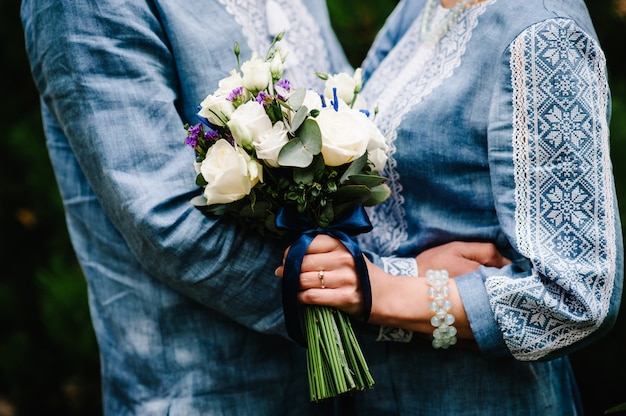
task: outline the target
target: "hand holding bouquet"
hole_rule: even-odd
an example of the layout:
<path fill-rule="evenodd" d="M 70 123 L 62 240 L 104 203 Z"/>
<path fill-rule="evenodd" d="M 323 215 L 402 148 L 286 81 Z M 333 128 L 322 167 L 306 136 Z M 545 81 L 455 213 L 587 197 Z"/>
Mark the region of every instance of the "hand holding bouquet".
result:
<path fill-rule="evenodd" d="M 292 244 L 286 260 L 283 284 L 283 304 L 288 332 L 293 339 L 306 346 L 311 399 L 315 401 L 347 392 L 371 387 L 373 382 L 348 318 L 341 312 L 326 307 L 300 306 L 296 298 L 301 261 L 310 241 L 319 233 L 328 234 L 340 240 L 353 254 L 365 293 L 371 303 L 367 270 L 360 250 L 350 237 L 372 229 L 363 207 L 382 203 L 389 195 L 389 189 L 378 172 L 385 164 L 387 147 L 383 136 L 363 108 L 364 104 L 358 94 L 361 88 L 360 69 L 353 74 L 318 75 L 327 81 L 323 95 L 306 88 L 293 88 L 282 73 L 286 55 L 277 45 L 282 37 L 282 32 L 272 42 L 265 57 L 254 56 L 240 65 L 239 48 L 234 44 L 238 67 L 218 83 L 218 88 L 200 104 L 198 115 L 203 122 L 187 127 L 187 144 L 195 150 L 196 183 L 204 189 L 204 194 L 191 200 L 200 209 L 212 215 L 228 215 L 261 232 L 288 238 Z M 300 319 L 304 318 L 305 331 L 301 330 Z M 368 306 L 364 320 L 370 315 Z"/>

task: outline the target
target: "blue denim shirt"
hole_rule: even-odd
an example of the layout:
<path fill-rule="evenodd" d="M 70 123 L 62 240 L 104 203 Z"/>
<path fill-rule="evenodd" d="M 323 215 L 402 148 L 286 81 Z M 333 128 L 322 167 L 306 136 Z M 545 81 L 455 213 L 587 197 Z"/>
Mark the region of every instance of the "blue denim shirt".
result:
<path fill-rule="evenodd" d="M 363 67 L 367 80 L 362 95 L 379 110 L 376 120 L 390 143 L 390 158 L 384 173 L 393 191 L 391 199 L 369 211 L 375 230 L 359 239 L 364 247 L 387 258 L 410 258 L 428 248 L 456 240 L 493 242 L 515 264 L 501 269 L 483 267 L 455 280 L 480 351 L 460 348 L 433 351 L 428 342 L 405 336 L 407 343 L 373 342 L 364 336 L 363 345 L 377 383 L 374 391 L 356 395 L 356 408 L 373 414 L 484 415 L 571 415 L 579 412 L 576 387 L 565 355 L 605 335 L 616 319 L 623 286 L 623 244 L 609 151 L 608 125 L 610 105 L 604 58 L 583 0 L 485 0 L 463 10 L 452 27 L 439 33 L 436 23 L 422 32 L 425 0 L 402 0 L 380 33 Z M 443 35 L 438 42 L 428 43 L 437 34 Z M 383 339 L 398 339 L 383 333 Z M 433 13 L 445 17 L 445 10 Z"/>
<path fill-rule="evenodd" d="M 87 279 L 92 317 L 100 348 L 105 412 L 112 415 L 300 415 L 314 412 L 308 397 L 304 349 L 287 340 L 282 315 L 279 281 L 272 272 L 281 262 L 283 248 L 224 221 L 206 218 L 188 202 L 201 191 L 195 184 L 194 151 L 184 145 L 184 123 L 196 123 L 195 108 L 237 64 L 232 46 L 239 41 L 242 59 L 248 59 L 254 51 L 264 54 L 276 30 L 288 30 L 282 46 L 290 52 L 285 76 L 296 86 L 321 87 L 314 71 L 337 72 L 349 67 L 330 26 L 324 0 L 276 0 L 281 9 L 270 16 L 277 27 L 269 28 L 264 1 L 237 2 L 233 0 L 77 1 L 23 0 L 21 12 L 34 80 L 41 94 L 43 118 L 48 147 L 66 210 L 67 223 L 77 256 Z"/>

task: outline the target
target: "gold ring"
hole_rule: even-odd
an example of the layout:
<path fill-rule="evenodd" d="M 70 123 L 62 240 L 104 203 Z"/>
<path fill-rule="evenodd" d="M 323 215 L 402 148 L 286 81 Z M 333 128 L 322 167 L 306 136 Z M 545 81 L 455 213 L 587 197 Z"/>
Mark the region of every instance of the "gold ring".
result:
<path fill-rule="evenodd" d="M 318 270 L 318 277 L 320 280 L 321 284 L 321 288 L 323 289 L 325 288 L 324 279 L 324 270 L 320 270 L 319 272 Z"/>

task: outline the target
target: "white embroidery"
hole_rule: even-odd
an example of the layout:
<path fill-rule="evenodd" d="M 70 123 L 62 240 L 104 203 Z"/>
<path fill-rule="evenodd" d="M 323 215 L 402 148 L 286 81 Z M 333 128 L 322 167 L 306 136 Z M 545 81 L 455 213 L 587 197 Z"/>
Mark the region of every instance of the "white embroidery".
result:
<path fill-rule="evenodd" d="M 407 226 L 404 209 L 404 200 L 396 161 L 394 157 L 396 150 L 395 141 L 397 137 L 396 131 L 407 112 L 451 76 L 460 63 L 479 17 L 488 5 L 497 0 L 491 0 L 472 7 L 462 14 L 458 22 L 436 46 L 425 46 L 420 41 L 421 17 L 416 20 L 374 73 L 365 86 L 362 93 L 367 102 L 379 109 L 376 121 L 389 143 L 389 158 L 382 175 L 389 178 L 388 183 L 392 191 L 391 197 L 384 203 L 367 210 L 374 228 L 372 232 L 359 236 L 359 242 L 365 247 L 374 247 L 381 256 L 390 256 L 407 238 Z"/>
<path fill-rule="evenodd" d="M 415 258 L 382 257 L 383 269 L 388 273 L 397 276 L 418 276 L 418 267 Z"/>
<path fill-rule="evenodd" d="M 519 251 L 532 261 L 534 267 L 531 277 L 512 280 L 502 276 L 487 278 L 486 285 L 494 312 L 507 344 L 513 355 L 520 360 L 537 360 L 558 349 L 580 340 L 597 329 L 607 314 L 613 287 L 616 254 L 612 181 L 608 142 L 607 110 L 608 90 L 604 69 L 604 57 L 596 42 L 569 20 L 555 19 L 540 23 L 524 31 L 511 45 L 511 62 L 514 112 L 513 121 L 514 133 L 513 142 L 516 208 L 516 233 Z"/>
<path fill-rule="evenodd" d="M 405 329 L 386 326 L 379 326 L 379 334 L 375 341 L 382 342 L 402 342 L 406 343 L 411 342 L 413 336 L 413 332 Z"/>
<path fill-rule="evenodd" d="M 285 75 L 295 87 L 313 88 L 322 91 L 323 83 L 315 73 L 316 71 L 328 73 L 331 67 L 328 54 L 321 36 L 319 25 L 300 0 L 272 0 L 270 10 L 280 7 L 282 17 L 287 19 L 288 30 L 280 44 L 281 48 L 289 52 L 286 64 Z M 273 36 L 270 32 L 269 24 L 275 31 L 279 22 L 269 19 L 267 13 L 266 2 L 261 0 L 219 0 L 242 28 L 247 43 L 251 50 L 260 54 L 265 53 Z"/>

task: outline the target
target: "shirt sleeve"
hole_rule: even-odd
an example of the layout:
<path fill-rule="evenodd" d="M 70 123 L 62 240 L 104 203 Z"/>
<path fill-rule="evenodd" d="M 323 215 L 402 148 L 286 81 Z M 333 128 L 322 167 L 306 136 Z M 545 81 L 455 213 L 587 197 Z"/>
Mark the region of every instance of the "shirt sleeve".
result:
<path fill-rule="evenodd" d="M 565 354 L 598 338 L 610 329 L 616 318 L 621 295 L 623 274 L 623 247 L 609 152 L 609 96 L 604 57 L 596 40 L 568 19 L 550 19 L 527 28 L 510 45 L 502 60 L 503 71 L 496 87 L 490 115 L 489 144 L 490 169 L 497 212 L 504 232 L 514 248 L 528 260 L 528 265 L 521 270 L 511 267 L 500 270 L 483 269 L 458 279 L 460 291 L 477 341 L 483 351 L 498 355 L 506 354 L 503 345 L 518 360 L 543 360 Z"/>
<path fill-rule="evenodd" d="M 65 136 L 100 205 L 145 270 L 174 289 L 248 327 L 267 332 L 283 332 L 279 279 L 274 276 L 274 269 L 281 263 L 284 247 L 224 219 L 206 218 L 188 202 L 200 192 L 194 183 L 193 151 L 184 146 L 184 121 L 192 122 L 193 108 L 187 108 L 189 91 L 180 85 L 205 84 L 218 77 L 207 69 L 206 73 L 192 73 L 175 60 L 172 42 L 164 28 L 175 16 L 162 17 L 150 2 L 132 1 L 80 2 L 61 1 L 48 4 L 27 2 L 33 9 L 23 11 L 27 44 L 35 82 L 52 117 L 57 123 L 55 133 Z M 231 50 L 235 40 L 224 34 L 234 32 L 219 25 L 228 25 L 231 20 L 220 18 L 219 2 L 210 2 L 202 12 L 212 17 L 201 22 L 202 18 L 188 19 L 190 25 L 209 24 L 217 36 L 185 46 L 191 50 L 215 41 L 212 48 L 203 53 L 210 71 L 221 71 L 226 62 L 236 62 Z M 54 13 L 46 12 L 46 8 L 54 8 Z"/>

